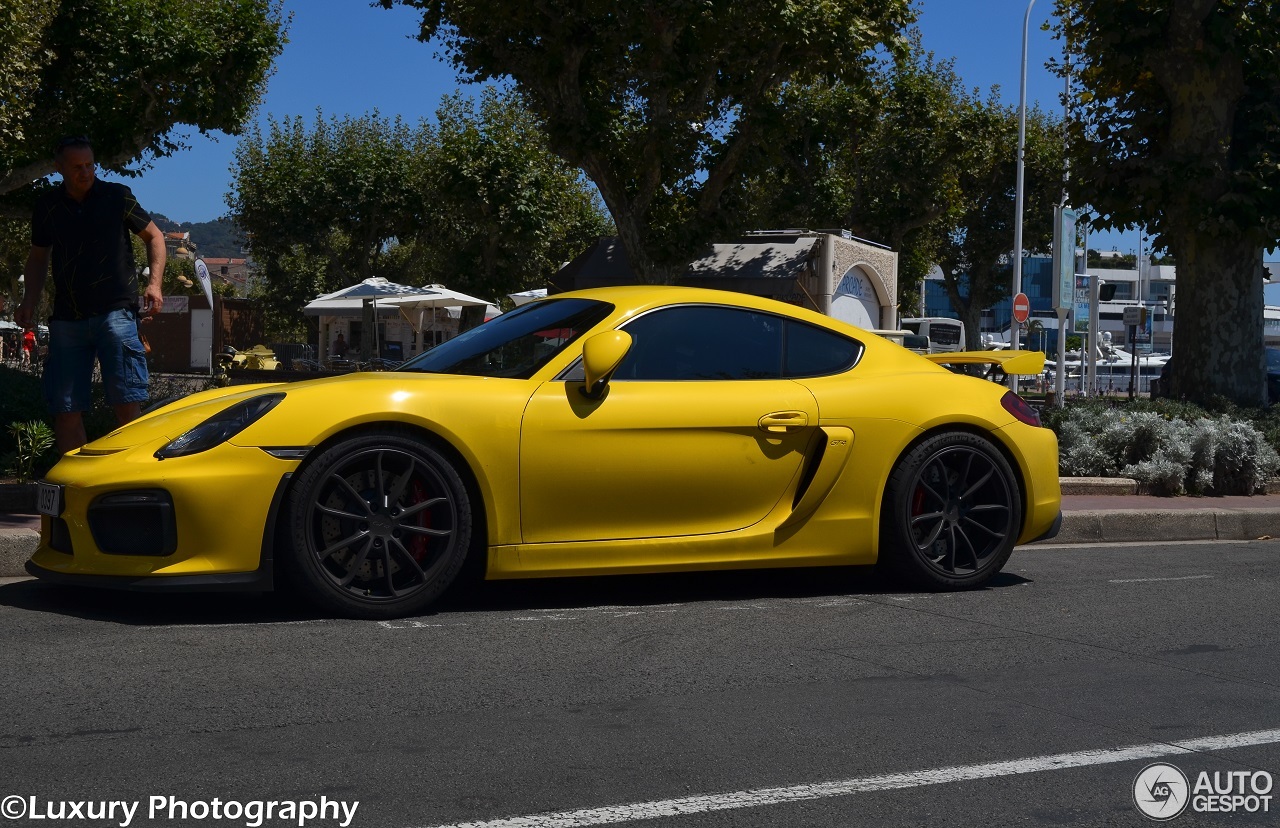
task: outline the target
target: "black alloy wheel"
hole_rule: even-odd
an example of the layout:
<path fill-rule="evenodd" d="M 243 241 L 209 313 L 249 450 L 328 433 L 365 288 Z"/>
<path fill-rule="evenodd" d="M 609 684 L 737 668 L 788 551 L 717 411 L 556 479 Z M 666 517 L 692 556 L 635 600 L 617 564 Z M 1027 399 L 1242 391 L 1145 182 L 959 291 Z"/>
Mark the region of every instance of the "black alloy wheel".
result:
<path fill-rule="evenodd" d="M 383 434 L 365 434 L 336 443 L 303 469 L 291 488 L 289 504 L 291 543 L 286 574 L 314 604 L 350 617 L 387 619 L 423 612 L 454 581 L 467 556 L 472 536 L 472 510 L 466 487 L 451 462 L 428 443 L 410 434 L 396 431 Z"/>
<path fill-rule="evenodd" d="M 1022 524 L 1021 496 L 1016 479 L 1004 455 L 983 437 L 967 432 L 946 432 L 927 438 L 901 460 L 889 479 L 882 518 L 881 561 L 887 567 L 914 584 L 931 589 L 963 589 L 977 587 L 999 572 L 1010 556 Z"/>

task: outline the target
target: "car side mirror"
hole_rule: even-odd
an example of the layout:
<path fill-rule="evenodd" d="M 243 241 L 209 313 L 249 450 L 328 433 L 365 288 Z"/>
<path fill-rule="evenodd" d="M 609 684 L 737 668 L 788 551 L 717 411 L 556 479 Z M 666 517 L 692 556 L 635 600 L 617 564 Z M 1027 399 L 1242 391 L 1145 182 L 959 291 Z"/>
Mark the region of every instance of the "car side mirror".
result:
<path fill-rule="evenodd" d="M 595 334 L 584 341 L 583 352 L 584 385 L 580 390 L 585 397 L 595 400 L 603 396 L 610 378 L 627 354 L 632 344 L 632 338 L 627 332 L 614 330 Z"/>

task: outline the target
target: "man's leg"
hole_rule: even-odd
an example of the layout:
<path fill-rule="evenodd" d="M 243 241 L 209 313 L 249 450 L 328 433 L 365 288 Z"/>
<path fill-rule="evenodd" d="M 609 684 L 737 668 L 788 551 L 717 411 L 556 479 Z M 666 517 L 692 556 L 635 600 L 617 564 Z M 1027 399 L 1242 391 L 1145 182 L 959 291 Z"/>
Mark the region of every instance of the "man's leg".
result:
<path fill-rule="evenodd" d="M 91 379 L 94 356 L 92 329 L 94 324 L 91 320 L 67 321 L 54 320 L 50 322 L 51 329 L 49 358 L 45 362 L 42 381 L 47 403 L 54 418 L 55 444 L 60 453 L 64 454 L 80 447 L 87 441 L 82 412 L 89 410 L 91 405 Z"/>
<path fill-rule="evenodd" d="M 118 424 L 123 425 L 138 418 L 141 412 L 141 404 L 136 402 L 114 405 L 113 408 Z"/>
<path fill-rule="evenodd" d="M 138 335 L 136 317 L 132 310 L 119 310 L 108 314 L 99 334 L 97 352 L 107 401 L 112 407 L 119 424 L 124 425 L 140 416 L 141 405 L 147 399 L 149 377 L 144 348 Z"/>
<path fill-rule="evenodd" d="M 54 415 L 54 427 L 56 447 L 60 454 L 65 454 L 84 445 L 87 441 L 83 420 L 82 413 L 78 411 L 59 413 Z"/>

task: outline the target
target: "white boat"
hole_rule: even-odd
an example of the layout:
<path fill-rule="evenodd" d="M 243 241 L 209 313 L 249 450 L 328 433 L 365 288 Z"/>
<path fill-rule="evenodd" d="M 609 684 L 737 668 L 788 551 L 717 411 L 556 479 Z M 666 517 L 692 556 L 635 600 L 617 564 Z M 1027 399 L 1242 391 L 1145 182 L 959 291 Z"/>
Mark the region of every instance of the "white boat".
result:
<path fill-rule="evenodd" d="M 1103 342 L 1099 347 L 1096 363 L 1098 391 L 1102 393 L 1128 393 L 1134 369 L 1133 353 Z M 1148 393 L 1152 381 L 1159 378 L 1166 362 L 1170 359 L 1168 354 L 1152 354 L 1137 356 L 1137 382 L 1135 388 L 1136 393 Z M 1083 388 L 1084 376 L 1089 366 L 1086 358 L 1082 364 L 1081 351 L 1067 351 L 1064 365 L 1066 370 L 1065 389 L 1069 392 L 1079 392 Z M 1046 372 L 1051 382 L 1056 376 L 1057 366 L 1055 361 L 1046 361 Z"/>

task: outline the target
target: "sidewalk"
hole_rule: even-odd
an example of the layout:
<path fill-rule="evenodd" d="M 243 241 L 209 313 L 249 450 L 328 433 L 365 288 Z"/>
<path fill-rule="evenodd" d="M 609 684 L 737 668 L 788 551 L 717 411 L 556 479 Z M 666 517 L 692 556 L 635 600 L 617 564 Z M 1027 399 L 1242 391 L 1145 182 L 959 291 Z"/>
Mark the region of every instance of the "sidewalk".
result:
<path fill-rule="evenodd" d="M 1198 540 L 1249 540 L 1275 537 L 1280 540 L 1280 493 L 1250 497 L 1188 497 L 1168 498 L 1127 494 L 1071 494 L 1062 497 L 1063 523 L 1059 535 L 1041 544 L 1070 544 L 1116 542 L 1152 542 Z M 0 513 L 0 578 L 25 576 L 24 564 L 37 547 L 40 523 L 40 516 Z M 1116 491 L 1111 484 L 1098 484 L 1096 491 Z M 1081 480 L 1072 481 L 1072 490 L 1081 490 Z"/>

